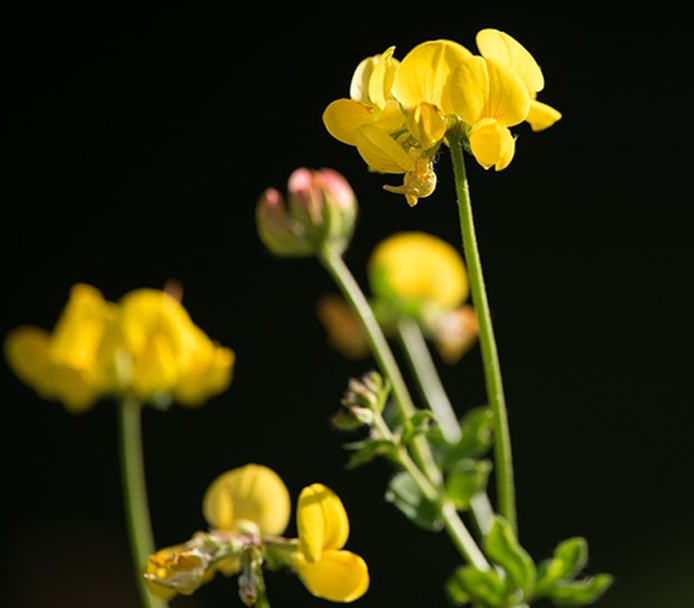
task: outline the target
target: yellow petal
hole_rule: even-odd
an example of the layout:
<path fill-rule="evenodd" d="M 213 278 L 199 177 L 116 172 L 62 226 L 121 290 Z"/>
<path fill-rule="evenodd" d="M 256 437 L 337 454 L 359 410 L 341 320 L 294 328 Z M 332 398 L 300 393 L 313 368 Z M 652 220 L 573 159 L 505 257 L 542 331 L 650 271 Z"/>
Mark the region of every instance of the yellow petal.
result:
<path fill-rule="evenodd" d="M 536 100 L 531 101 L 530 111 L 526 119 L 533 131 L 541 131 L 550 127 L 556 122 L 562 118 L 562 114 L 552 107 Z"/>
<path fill-rule="evenodd" d="M 360 102 L 349 99 L 339 99 L 330 103 L 325 110 L 322 117 L 323 123 L 327 130 L 334 138 L 343 143 L 354 146 L 356 145 L 355 133 L 358 128 L 365 124 L 374 122 L 372 107 Z"/>
<path fill-rule="evenodd" d="M 406 107 L 413 108 L 424 101 L 442 109 L 446 113 L 450 112 L 446 106 L 446 88 L 449 77 L 461 60 L 471 56 L 470 52 L 458 43 L 447 40 L 436 40 L 422 43 L 411 50 L 402 61 L 395 75 L 392 92 L 394 97 Z"/>
<path fill-rule="evenodd" d="M 249 464 L 242 467 L 231 470 L 217 477 L 209 486 L 203 498 L 203 515 L 212 528 L 222 530 L 234 530 L 237 525 L 246 521 L 254 523 L 258 528 L 261 535 L 281 535 L 288 525 L 291 507 L 289 493 L 282 479 L 272 470 L 262 465 Z"/>
<path fill-rule="evenodd" d="M 387 133 L 372 124 L 364 124 L 356 130 L 355 137 L 357 148 L 364 161 L 373 169 L 379 172 L 399 174 L 415 170 L 415 162 L 402 147 Z"/>
<path fill-rule="evenodd" d="M 231 383 L 235 358 L 234 352 L 228 348 L 214 345 L 211 341 L 205 340 L 208 344 L 198 355 L 187 370 L 182 374 L 175 388 L 174 397 L 177 402 L 185 406 L 200 406 L 211 397 L 225 391 Z"/>
<path fill-rule="evenodd" d="M 368 589 L 370 582 L 368 568 L 364 560 L 359 556 L 348 551 L 329 551 L 324 553 L 322 559 L 316 563 L 307 562 L 300 554 L 296 560 L 295 567 L 298 574 L 307 589 L 315 596 L 334 602 L 352 602 L 361 597 Z"/>
<path fill-rule="evenodd" d="M 31 326 L 21 326 L 10 331 L 4 339 L 4 354 L 10 367 L 20 380 L 32 388 L 44 398 L 49 399 L 55 397 L 50 380 L 50 370 L 49 347 L 50 336 L 45 330 Z"/>
<path fill-rule="evenodd" d="M 428 103 L 421 103 L 415 107 L 409 115 L 407 122 L 409 131 L 418 141 L 425 150 L 429 150 L 441 141 L 445 134 L 447 127 L 447 122 L 445 117 L 437 107 Z"/>
<path fill-rule="evenodd" d="M 382 299 L 410 303 L 416 308 L 425 305 L 430 305 L 445 309 L 455 308 L 467 297 L 469 288 L 466 270 L 458 250 L 438 237 L 426 233 L 414 231 L 397 233 L 381 241 L 374 250 L 368 262 L 368 276 L 373 294 Z"/>
<path fill-rule="evenodd" d="M 494 60 L 480 57 L 475 57 L 462 61 L 451 78 L 451 89 L 454 111 L 466 124 L 473 125 L 484 119 L 493 119 L 505 126 L 511 126 L 521 123 L 528 115 L 531 100 L 530 95 L 520 78 L 512 69 Z"/>
<path fill-rule="evenodd" d="M 474 126 L 469 136 L 472 152 L 477 161 L 487 170 L 493 166 L 498 172 L 510 164 L 515 152 L 515 139 L 509 130 L 498 121 L 491 119 L 484 119 Z"/>
<path fill-rule="evenodd" d="M 488 28 L 477 33 L 476 42 L 482 56 L 496 60 L 509 66 L 521 77 L 529 92 L 535 93 L 544 89 L 544 79 L 541 69 L 531 54 L 517 41 L 509 35 L 496 29 Z"/>
<path fill-rule="evenodd" d="M 150 338 L 145 347 L 139 350 L 136 357 L 133 357 L 130 381 L 130 387 L 142 401 L 149 401 L 158 393 L 169 393 L 175 388 L 180 376 L 180 365 L 170 341 L 162 334 L 155 334 Z"/>
<path fill-rule="evenodd" d="M 379 57 L 373 68 L 373 72 L 370 76 L 368 86 L 369 99 L 376 108 L 383 108 L 387 102 L 392 96 L 392 87 L 398 63 L 393 57 L 395 47 L 391 46 Z"/>
<path fill-rule="evenodd" d="M 300 548 L 307 561 L 313 563 L 319 561 L 324 551 L 341 549 L 347 541 L 349 534 L 349 524 L 347 514 L 342 503 L 339 498 L 333 491 L 321 484 L 315 483 L 303 489 L 299 497 L 296 517 Z"/>

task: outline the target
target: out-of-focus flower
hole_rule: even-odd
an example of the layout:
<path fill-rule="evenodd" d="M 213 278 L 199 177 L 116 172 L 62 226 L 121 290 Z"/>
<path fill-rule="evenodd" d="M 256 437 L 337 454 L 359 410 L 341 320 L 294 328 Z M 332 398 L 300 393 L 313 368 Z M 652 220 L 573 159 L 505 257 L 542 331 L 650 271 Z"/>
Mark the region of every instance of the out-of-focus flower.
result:
<path fill-rule="evenodd" d="M 61 402 L 67 410 L 73 413 L 80 413 L 90 409 L 108 389 L 106 379 L 98 360 L 98 354 L 106 328 L 111 324 L 116 314 L 116 306 L 104 300 L 100 292 L 92 286 L 77 283 L 71 288 L 68 301 L 51 333 L 35 326 L 21 326 L 9 332 L 4 341 L 5 355 L 10 367 L 19 379 L 34 389 L 42 398 Z"/>
<path fill-rule="evenodd" d="M 294 566 L 299 576 L 309 591 L 315 595 L 336 602 L 351 602 L 362 596 L 369 588 L 369 575 L 367 565 L 361 557 L 349 551 L 343 550 L 349 535 L 349 521 L 343 505 L 339 498 L 332 490 L 321 484 L 315 483 L 303 489 L 299 498 L 297 510 L 297 524 L 300 551 L 295 555 Z"/>
<path fill-rule="evenodd" d="M 142 402 L 149 402 L 168 395 L 182 405 L 197 406 L 227 389 L 231 381 L 235 356 L 232 350 L 214 342 L 193 322 L 188 313 L 178 300 L 165 291 L 150 289 L 137 289 L 126 294 L 119 302 L 117 315 L 105 336 L 100 355 L 103 368 L 107 370 L 112 384 L 118 393 L 135 395 Z"/>
<path fill-rule="evenodd" d="M 69 299 L 52 333 L 33 326 L 18 327 L 7 335 L 4 342 L 5 354 L 10 366 L 20 379 L 35 389 L 41 397 L 60 401 L 69 412 L 78 413 L 90 409 L 98 399 L 108 396 L 120 398 L 132 396 L 143 402 L 154 402 L 162 397 L 171 398 L 184 405 L 197 406 L 226 389 L 231 381 L 235 356 L 233 351 L 210 340 L 201 329 L 194 324 L 180 302 L 165 291 L 150 289 L 138 289 L 127 294 L 117 303 L 107 302 L 95 287 L 78 283 L 71 289 Z"/>
<path fill-rule="evenodd" d="M 327 332 L 330 345 L 350 359 L 356 360 L 367 356 L 370 351 L 368 341 L 359 318 L 341 297 L 335 294 L 326 294 L 319 299 L 317 305 L 317 315 Z"/>
<path fill-rule="evenodd" d="M 265 560 L 271 561 L 274 567 L 285 566 L 295 570 L 310 592 L 333 601 L 344 602 L 353 601 L 365 593 L 369 584 L 367 566 L 360 557 L 342 549 L 347 539 L 349 528 L 346 512 L 335 494 L 320 484 L 314 484 L 301 491 L 297 512 L 298 540 L 281 537 L 289 522 L 291 507 L 289 493 L 282 479 L 272 470 L 262 465 L 249 464 L 220 474 L 210 485 L 203 496 L 203 514 L 210 527 L 209 532 L 198 532 L 188 542 L 162 549 L 150 556 L 143 573 L 149 588 L 156 595 L 169 600 L 177 594 L 191 594 L 214 577 L 217 572 L 230 576 L 239 574 L 240 593 L 245 602 L 252 602 L 257 590 L 254 586 L 262 576 L 260 570 Z"/>
<path fill-rule="evenodd" d="M 368 277 L 372 292 L 379 300 L 389 302 L 406 312 L 415 316 L 420 315 L 424 309 L 431 308 L 450 310 L 461 304 L 468 296 L 469 288 L 466 270 L 459 252 L 452 246 L 436 236 L 416 231 L 397 233 L 381 241 L 374 249 L 368 261 Z"/>
<path fill-rule="evenodd" d="M 273 188 L 266 189 L 256 205 L 256 224 L 260 239 L 274 254 L 282 256 L 311 256 L 326 247 L 341 253 L 348 245 L 352 236 L 357 213 L 357 201 L 351 186 L 341 174 L 331 169 L 314 170 L 299 168 L 292 173 L 288 181 L 287 205 L 280 192 Z"/>

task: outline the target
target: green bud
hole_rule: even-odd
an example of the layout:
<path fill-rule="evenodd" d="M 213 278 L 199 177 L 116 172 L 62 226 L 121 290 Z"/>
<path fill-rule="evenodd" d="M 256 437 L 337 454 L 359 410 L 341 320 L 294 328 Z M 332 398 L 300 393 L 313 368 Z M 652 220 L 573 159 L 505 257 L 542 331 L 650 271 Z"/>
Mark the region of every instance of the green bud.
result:
<path fill-rule="evenodd" d="M 288 181 L 287 204 L 275 188 L 268 188 L 259 199 L 256 210 L 256 222 L 259 235 L 264 244 L 276 255 L 294 257 L 304 257 L 314 255 L 323 247 L 329 247 L 341 254 L 347 248 L 353 234 L 357 211 L 357 202 L 352 188 L 343 176 L 331 169 L 314 170 L 299 168 L 292 173 Z"/>

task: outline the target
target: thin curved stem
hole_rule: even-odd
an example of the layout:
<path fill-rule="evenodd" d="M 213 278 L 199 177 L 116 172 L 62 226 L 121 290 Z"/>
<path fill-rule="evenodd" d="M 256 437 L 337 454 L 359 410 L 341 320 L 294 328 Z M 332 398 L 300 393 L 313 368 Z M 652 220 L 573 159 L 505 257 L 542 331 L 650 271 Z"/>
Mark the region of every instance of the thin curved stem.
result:
<path fill-rule="evenodd" d="M 454 131 L 448 134 L 455 182 L 463 249 L 469 276 L 473 302 L 479 321 L 479 341 L 484 369 L 487 397 L 494 416 L 495 438 L 494 444 L 497 491 L 499 506 L 499 512 L 509 523 L 513 531 L 517 534 L 517 520 L 515 498 L 515 487 L 509 426 L 499 360 L 476 235 L 471 201 L 462 148 L 461 135 Z"/>
<path fill-rule="evenodd" d="M 390 380 L 395 401 L 403 417 L 410 418 L 417 410 L 395 358 L 366 298 L 356 280 L 340 255 L 327 247 L 319 253 L 318 258 L 337 284 L 345 298 L 351 305 L 359 317 L 365 330 L 374 357 L 382 373 Z M 434 483 L 440 483 L 442 479 L 441 473 L 435 462 L 429 445 L 423 436 L 417 436 L 413 442 L 413 449 L 418 461 L 422 468 Z"/>
<path fill-rule="evenodd" d="M 142 572 L 148 557 L 155 549 L 151 527 L 144 470 L 141 429 L 141 404 L 131 399 L 125 399 L 119 405 L 119 429 L 121 469 L 125 506 L 134 570 L 142 603 L 145 608 L 168 608 L 168 603 L 150 593 L 146 585 Z"/>

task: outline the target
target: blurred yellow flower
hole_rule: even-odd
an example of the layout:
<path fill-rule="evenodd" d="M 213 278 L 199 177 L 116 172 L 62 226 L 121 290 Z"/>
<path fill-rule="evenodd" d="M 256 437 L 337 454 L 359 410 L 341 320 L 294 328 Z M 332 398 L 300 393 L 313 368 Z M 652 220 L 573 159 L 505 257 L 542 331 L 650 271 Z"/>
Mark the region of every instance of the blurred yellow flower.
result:
<path fill-rule="evenodd" d="M 213 396 L 225 390 L 230 385 L 235 357 L 233 351 L 210 340 L 203 331 L 194 324 L 187 312 L 178 300 L 165 291 L 150 289 L 137 289 L 126 294 L 119 303 L 117 316 L 106 334 L 101 352 L 101 363 L 109 373 L 114 386 L 120 393 L 131 393 L 144 402 L 154 401 L 159 395 L 169 395 L 180 404 L 188 406 L 200 405 Z"/>
<path fill-rule="evenodd" d="M 55 399 L 62 403 L 67 410 L 73 413 L 81 413 L 91 408 L 107 389 L 106 379 L 97 358 L 104 333 L 115 316 L 116 306 L 104 300 L 100 292 L 92 286 L 77 283 L 70 291 L 68 301 L 51 333 L 35 326 L 21 326 L 9 332 L 4 341 L 5 355 L 9 365 L 18 378 L 31 387 L 44 399 Z"/>
<path fill-rule="evenodd" d="M 298 500 L 297 515 L 297 524 L 300 552 L 296 553 L 294 563 L 295 569 L 309 591 L 315 595 L 334 602 L 351 602 L 362 596 L 368 589 L 370 582 L 367 565 L 359 555 L 343 550 L 349 535 L 349 524 L 347 514 L 341 501 L 333 491 L 321 484 L 315 483 L 303 489 Z"/>
<path fill-rule="evenodd" d="M 396 304 L 407 312 L 415 314 L 429 307 L 440 309 L 452 309 L 459 305 L 468 297 L 469 287 L 465 266 L 459 252 L 452 246 L 438 237 L 422 232 L 412 231 L 397 233 L 381 241 L 375 248 L 368 261 L 368 276 L 372 292 L 379 299 Z"/>
<path fill-rule="evenodd" d="M 234 359 L 233 351 L 215 344 L 192 321 L 180 302 L 165 291 L 146 289 L 135 290 L 127 294 L 117 303 L 107 302 L 97 288 L 84 284 L 76 284 L 70 291 L 70 297 L 51 333 L 33 326 L 21 326 L 9 332 L 4 341 L 4 352 L 10 367 L 19 378 L 34 389 L 42 398 L 59 400 L 69 412 L 78 413 L 90 409 L 98 399 L 108 396 L 122 397 L 132 395 L 146 403 L 166 394 L 183 405 L 196 406 L 226 389 L 231 382 Z"/>

